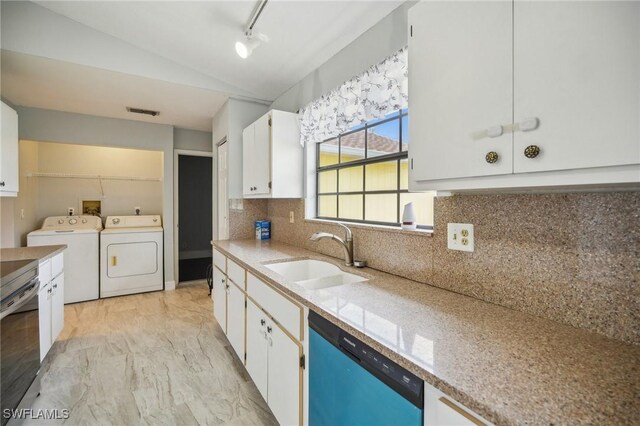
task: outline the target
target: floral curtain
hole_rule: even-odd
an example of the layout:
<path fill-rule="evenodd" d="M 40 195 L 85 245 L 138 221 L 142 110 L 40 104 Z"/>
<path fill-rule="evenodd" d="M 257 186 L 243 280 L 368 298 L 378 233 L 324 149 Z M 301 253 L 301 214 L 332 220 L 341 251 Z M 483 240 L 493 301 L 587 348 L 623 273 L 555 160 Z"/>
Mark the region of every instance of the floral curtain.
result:
<path fill-rule="evenodd" d="M 301 142 L 303 146 L 307 143 L 318 143 L 335 136 L 359 124 L 381 117 L 408 106 L 408 79 L 407 46 L 369 69 L 301 109 L 299 113 L 301 128 Z"/>

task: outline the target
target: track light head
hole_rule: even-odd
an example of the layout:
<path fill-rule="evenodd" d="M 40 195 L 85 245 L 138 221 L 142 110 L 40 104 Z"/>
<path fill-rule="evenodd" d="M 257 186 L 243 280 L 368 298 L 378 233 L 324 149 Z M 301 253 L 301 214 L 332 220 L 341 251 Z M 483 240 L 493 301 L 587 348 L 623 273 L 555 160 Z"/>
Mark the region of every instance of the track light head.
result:
<path fill-rule="evenodd" d="M 254 33 L 251 31 L 247 31 L 243 40 L 237 41 L 235 44 L 235 48 L 236 52 L 241 58 L 246 59 L 252 54 L 253 50 L 259 46 L 261 42 L 268 42 L 269 38 L 265 35 L 260 33 Z"/>

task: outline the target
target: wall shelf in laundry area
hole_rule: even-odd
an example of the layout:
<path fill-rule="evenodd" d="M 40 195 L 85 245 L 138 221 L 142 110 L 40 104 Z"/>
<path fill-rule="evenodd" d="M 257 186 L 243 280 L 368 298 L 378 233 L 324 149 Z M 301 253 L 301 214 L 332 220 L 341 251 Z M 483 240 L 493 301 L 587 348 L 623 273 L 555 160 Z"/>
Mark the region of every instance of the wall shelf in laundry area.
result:
<path fill-rule="evenodd" d="M 76 174 L 62 173 L 34 172 L 27 172 L 26 176 L 29 177 L 61 178 L 80 179 L 97 179 L 100 184 L 100 191 L 102 196 L 104 196 L 104 189 L 102 183 L 103 180 L 113 180 L 136 181 L 150 181 L 159 182 L 163 179 L 156 177 L 130 176 L 97 175 Z"/>
<path fill-rule="evenodd" d="M 62 178 L 88 179 L 111 180 L 141 181 L 160 181 L 163 179 L 156 177 L 128 176 L 120 176 L 98 175 L 71 174 L 65 173 L 55 173 L 33 172 L 28 172 L 26 177 L 39 177 Z"/>

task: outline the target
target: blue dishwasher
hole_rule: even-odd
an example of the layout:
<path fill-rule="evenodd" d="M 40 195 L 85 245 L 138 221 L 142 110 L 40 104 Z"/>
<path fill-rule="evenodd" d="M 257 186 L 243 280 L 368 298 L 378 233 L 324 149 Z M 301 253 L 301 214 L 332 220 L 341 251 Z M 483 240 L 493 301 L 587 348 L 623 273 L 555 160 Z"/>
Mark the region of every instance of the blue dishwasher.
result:
<path fill-rule="evenodd" d="M 419 426 L 423 425 L 423 400 L 424 384 L 422 380 L 317 314 L 310 312 L 309 317 L 310 334 L 309 365 L 309 426 L 319 426 L 392 425 L 397 426 L 412 425 Z"/>

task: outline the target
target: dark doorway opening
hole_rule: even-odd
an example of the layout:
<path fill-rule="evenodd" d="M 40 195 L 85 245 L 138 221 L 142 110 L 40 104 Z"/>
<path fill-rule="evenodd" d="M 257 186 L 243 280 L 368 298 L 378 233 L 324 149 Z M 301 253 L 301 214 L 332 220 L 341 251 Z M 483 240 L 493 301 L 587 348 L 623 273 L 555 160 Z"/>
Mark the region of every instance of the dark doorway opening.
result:
<path fill-rule="evenodd" d="M 212 237 L 212 158 L 207 156 L 180 155 L 178 157 L 178 192 L 179 278 L 179 282 L 183 282 L 206 279 L 208 265 L 212 263 L 212 252 L 210 244 Z"/>

